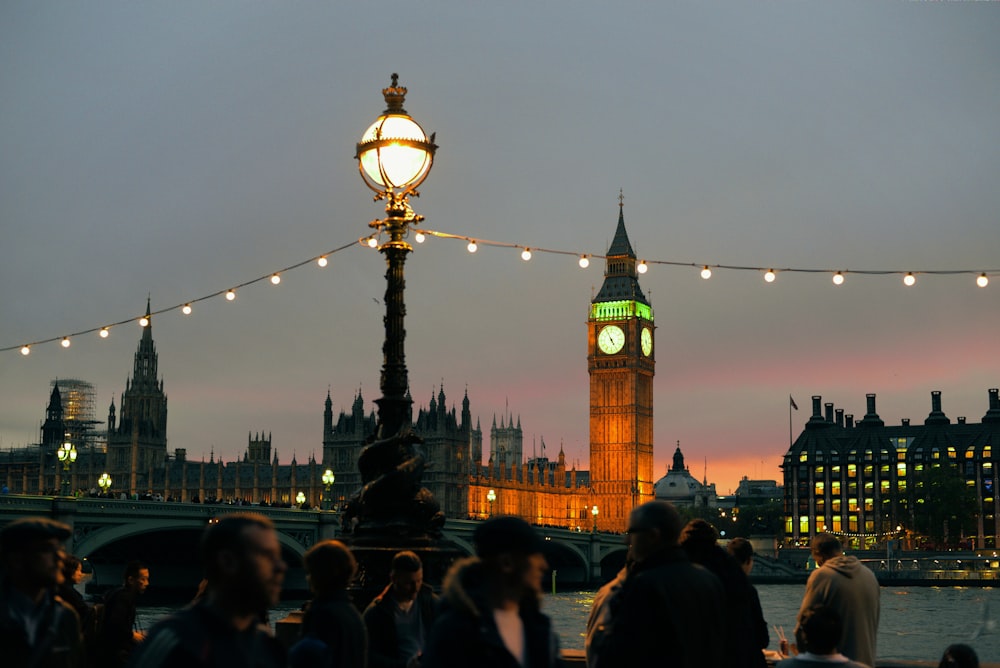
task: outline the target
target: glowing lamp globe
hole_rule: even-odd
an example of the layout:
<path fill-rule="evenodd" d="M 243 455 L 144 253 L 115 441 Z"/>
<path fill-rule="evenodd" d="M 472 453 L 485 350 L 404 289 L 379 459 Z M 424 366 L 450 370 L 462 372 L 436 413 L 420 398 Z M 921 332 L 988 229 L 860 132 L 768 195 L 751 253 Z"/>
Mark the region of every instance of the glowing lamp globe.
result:
<path fill-rule="evenodd" d="M 367 186 L 378 194 L 411 195 L 429 173 L 436 148 L 433 135 L 428 137 L 421 127 L 402 107 L 407 89 L 398 85 L 398 75 L 392 74 L 392 85 L 382 91 L 387 105 L 386 109 L 364 133 L 357 147 L 356 157 L 361 174 Z"/>

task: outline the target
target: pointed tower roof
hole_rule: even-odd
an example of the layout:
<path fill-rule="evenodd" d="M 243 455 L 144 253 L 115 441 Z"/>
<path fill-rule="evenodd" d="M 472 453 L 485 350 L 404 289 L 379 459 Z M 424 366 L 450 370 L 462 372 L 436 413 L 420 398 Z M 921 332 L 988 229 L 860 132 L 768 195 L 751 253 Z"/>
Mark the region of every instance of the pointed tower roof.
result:
<path fill-rule="evenodd" d="M 619 256 L 623 255 L 635 258 L 635 254 L 631 246 L 625 227 L 623 215 L 623 208 L 624 196 L 620 190 L 619 199 L 619 217 L 615 234 L 612 242 L 607 252 L 607 256 Z"/>
<path fill-rule="evenodd" d="M 625 228 L 623 213 L 623 195 L 619 195 L 619 218 L 614 238 L 607 252 L 604 281 L 597 295 L 592 299 L 592 303 L 610 302 L 626 300 L 634 301 L 649 306 L 648 302 L 639 285 L 636 267 L 636 256 L 633 250 Z"/>

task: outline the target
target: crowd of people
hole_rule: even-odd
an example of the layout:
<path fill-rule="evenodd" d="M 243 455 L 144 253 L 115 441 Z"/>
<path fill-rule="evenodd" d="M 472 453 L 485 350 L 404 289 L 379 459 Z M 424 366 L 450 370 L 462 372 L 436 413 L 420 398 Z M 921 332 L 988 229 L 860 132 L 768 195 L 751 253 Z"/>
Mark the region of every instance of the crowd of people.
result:
<path fill-rule="evenodd" d="M 452 564 L 438 596 L 423 580 L 423 566 L 417 553 L 402 550 L 393 557 L 386 588 L 360 611 L 348 593 L 359 567 L 349 547 L 338 540 L 323 540 L 308 550 L 303 559 L 312 598 L 305 606 L 298 640 L 286 649 L 271 632 L 267 611 L 279 601 L 287 568 L 273 523 L 262 515 L 246 511 L 223 515 L 205 529 L 199 549 L 205 575 L 193 603 L 159 621 L 146 633 L 136 625 L 136 603 L 151 581 L 148 567 L 138 561 L 127 564 L 121 585 L 92 606 L 73 587 L 81 581 L 81 561 L 63 551 L 63 543 L 72 533 L 67 525 L 45 518 L 24 518 L 7 524 L 0 532 L 0 655 L 3 665 L 15 668 L 458 668 L 552 668 L 561 665 L 559 639 L 541 606 L 546 544 L 535 528 L 520 518 L 505 516 L 484 521 L 474 532 L 475 555 Z M 684 523 L 672 503 L 654 501 L 637 506 L 628 517 L 626 566 L 597 592 L 586 628 L 585 654 L 588 668 L 630 666 L 765 668 L 769 634 L 757 593 L 749 580 L 755 554 L 749 541 L 735 538 L 723 549 L 714 526 L 702 519 Z M 811 544 L 817 568 L 809 577 L 794 633 L 794 644 L 782 641 L 777 668 L 818 668 L 835 662 L 845 668 L 874 667 L 880 606 L 878 580 L 854 556 L 845 556 L 838 537 L 820 533 Z M 939 668 L 979 668 L 975 652 L 964 644 L 947 648 Z"/>

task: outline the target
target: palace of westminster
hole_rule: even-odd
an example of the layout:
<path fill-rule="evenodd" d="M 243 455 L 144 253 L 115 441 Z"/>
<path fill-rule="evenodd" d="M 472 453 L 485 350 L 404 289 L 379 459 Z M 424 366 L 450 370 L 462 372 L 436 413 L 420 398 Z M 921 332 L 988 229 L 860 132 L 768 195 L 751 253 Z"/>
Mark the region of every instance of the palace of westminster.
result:
<path fill-rule="evenodd" d="M 621 202 L 616 231 L 607 253 L 603 285 L 590 302 L 587 324 L 589 391 L 589 470 L 568 469 L 562 448 L 553 462 L 543 454 L 524 459 L 522 424 L 508 410 L 489 427 L 489 451 L 483 452 L 483 428 L 473 417 L 467 392 L 459 410 L 448 406 L 443 386 L 411 421 L 431 465 L 422 482 L 433 493 L 449 518 L 485 518 L 492 514 L 514 514 L 541 525 L 623 532 L 631 508 L 658 497 L 683 505 L 718 506 L 714 485 L 695 479 L 687 469 L 678 443 L 671 469 L 658 482 L 653 479 L 653 382 L 655 361 L 653 309 L 638 283 L 637 258 L 626 233 Z M 356 462 L 365 440 L 375 431 L 376 419 L 358 391 L 351 408 L 335 417 L 329 392 L 325 400 L 322 459 L 280 464 L 269 434 L 250 434 L 244 456 L 227 464 L 212 455 L 208 461 L 188 461 L 185 447 L 167 451 L 167 402 L 150 324 L 144 328 L 134 359 L 133 372 L 116 407 L 112 400 L 104 432 L 94 418 L 92 385 L 78 380 L 53 381 L 39 444 L 0 452 L 0 482 L 12 493 L 41 494 L 63 489 L 95 490 L 103 472 L 112 477 L 112 494 L 146 494 L 178 501 L 235 501 L 280 505 L 293 504 L 301 491 L 309 506 L 319 507 L 325 498 L 338 507 L 362 485 Z M 941 394 L 933 391 L 931 411 L 923 423 L 886 426 L 875 411 L 875 395 L 867 396 L 867 414 L 858 421 L 814 397 L 812 415 L 782 461 L 785 541 L 798 544 L 824 529 L 847 535 L 855 548 L 881 540 L 889 528 L 906 521 L 919 495 L 914 477 L 926 467 L 950 466 L 975 492 L 977 507 L 977 547 L 995 547 L 1000 528 L 1000 497 L 995 492 L 997 470 L 991 443 L 1000 443 L 1000 399 L 997 388 L 988 390 L 988 409 L 980 423 L 949 419 L 941 409 Z M 58 450 L 69 441 L 79 453 L 71 467 L 58 460 Z M 326 468 L 335 471 L 335 481 L 328 491 L 321 478 Z M 739 488 L 748 492 L 764 481 L 743 480 Z M 782 493 L 772 482 L 763 497 Z"/>

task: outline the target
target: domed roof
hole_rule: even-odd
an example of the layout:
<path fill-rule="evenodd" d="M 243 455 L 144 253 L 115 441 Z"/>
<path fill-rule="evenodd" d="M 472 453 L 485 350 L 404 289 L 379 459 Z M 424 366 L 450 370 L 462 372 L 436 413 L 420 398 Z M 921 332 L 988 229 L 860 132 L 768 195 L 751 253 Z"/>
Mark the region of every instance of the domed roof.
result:
<path fill-rule="evenodd" d="M 667 473 L 655 483 L 654 494 L 657 499 L 672 501 L 678 500 L 691 499 L 697 494 L 705 490 L 705 486 L 691 475 L 684 465 L 684 460 L 678 442 L 678 445 L 673 457 L 673 465 Z"/>

